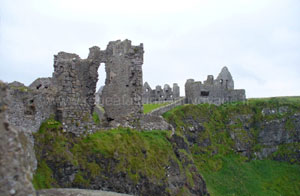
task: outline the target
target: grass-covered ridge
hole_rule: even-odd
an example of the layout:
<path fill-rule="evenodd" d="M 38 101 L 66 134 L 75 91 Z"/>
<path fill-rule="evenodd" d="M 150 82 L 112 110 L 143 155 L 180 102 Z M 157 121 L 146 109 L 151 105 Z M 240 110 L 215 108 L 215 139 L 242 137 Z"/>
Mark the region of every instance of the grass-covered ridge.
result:
<path fill-rule="evenodd" d="M 43 123 L 38 133 L 34 134 L 37 144 L 44 144 L 44 146 L 36 145 L 36 150 L 39 162 L 37 173 L 34 177 L 34 184 L 37 189 L 46 188 L 57 185 L 54 179 L 50 179 L 51 171 L 49 164 L 45 166 L 45 162 L 51 162 L 51 159 L 58 159 L 61 163 L 64 162 L 80 167 L 81 172 L 75 176 L 75 183 L 76 179 L 80 183 L 86 180 L 85 184 L 94 177 L 101 174 L 102 171 L 105 170 L 104 166 L 100 163 L 95 162 L 95 160 L 108 159 L 115 159 L 118 163 L 116 170 L 119 172 L 126 172 L 133 181 L 138 181 L 141 174 L 147 176 L 158 184 L 160 180 L 164 180 L 165 174 L 165 169 L 163 166 L 167 164 L 170 159 L 176 159 L 171 145 L 167 138 L 171 132 L 165 131 L 139 132 L 134 130 L 122 128 L 105 131 L 99 131 L 93 134 L 80 138 L 76 138 L 63 132 L 60 123 L 52 119 Z M 41 157 L 46 149 L 48 157 Z M 92 162 L 89 157 L 94 157 Z"/>
<path fill-rule="evenodd" d="M 266 147 L 259 143 L 258 136 L 263 128 L 262 124 L 276 121 L 284 123 L 284 129 L 296 138 L 298 131 L 293 116 L 300 113 L 300 97 L 281 97 L 283 98 L 251 99 L 247 102 L 231 103 L 218 106 L 208 104 L 179 106 L 164 114 L 165 119 L 175 127 L 175 137 L 168 131 L 152 131 L 146 132 L 123 128 L 101 131 L 86 136 L 76 137 L 64 132 L 60 123 L 54 120 L 50 119 L 43 123 L 40 129 L 35 135 L 35 149 L 38 162 L 38 168 L 34 176 L 34 184 L 37 189 L 55 187 L 99 188 L 103 186 L 96 186 L 98 182 L 117 184 L 127 183 L 130 187 L 142 187 L 146 181 L 150 187 L 161 187 L 164 192 L 159 195 L 166 195 L 172 191 L 165 187 L 168 182 L 169 168 L 174 173 L 179 171 L 185 175 L 180 195 L 190 195 L 189 190 L 197 183 L 192 172 L 199 172 L 204 178 L 211 196 L 256 195 L 261 196 L 278 195 L 296 196 L 300 195 L 300 163 L 296 153 L 300 151 L 300 144 L 296 142 L 277 145 L 278 149 L 267 158 L 259 161 L 257 154 Z M 122 187 L 114 187 L 114 190 L 122 192 Z M 283 158 L 289 162 L 275 161 Z M 145 193 L 136 195 L 149 195 L 148 191 Z M 120 180 L 110 182 L 111 179 Z"/>
<path fill-rule="evenodd" d="M 174 147 L 171 141 L 171 131 L 138 131 L 126 128 L 120 128 L 111 130 L 101 131 L 85 136 L 79 137 L 75 137 L 70 134 L 64 132 L 60 123 L 53 119 L 49 119 L 42 124 L 39 131 L 34 134 L 35 140 L 35 149 L 38 162 L 38 167 L 34 176 L 33 182 L 35 189 L 40 189 L 56 187 L 60 187 L 93 188 L 100 181 L 108 181 L 113 178 L 120 180 L 122 179 L 122 183 L 130 183 L 126 186 L 142 186 L 141 183 L 147 183 L 152 186 L 156 186 L 166 192 L 171 191 L 167 189 L 168 179 L 168 169 L 170 164 L 175 165 L 187 180 L 182 190 L 185 190 L 186 186 L 192 186 L 195 184 L 191 172 L 184 167 L 189 167 L 189 164 L 181 163 L 174 151 Z M 119 186 L 119 184 L 113 183 Z"/>
<path fill-rule="evenodd" d="M 203 176 L 206 182 L 209 191 L 212 196 L 237 195 L 291 195 L 295 196 L 300 195 L 300 165 L 299 158 L 300 145 L 298 142 L 278 145 L 277 151 L 264 160 L 257 160 L 257 154 L 261 152 L 266 146 L 261 145 L 258 140 L 260 132 L 264 129 L 264 125 L 274 121 L 284 123 L 285 130 L 293 137 L 297 137 L 299 130 L 295 130 L 295 119 L 291 117 L 300 113 L 300 97 L 281 97 L 279 98 L 250 99 L 246 102 L 230 103 L 219 106 L 206 104 L 196 105 L 188 105 L 180 106 L 164 114 L 165 119 L 171 123 L 176 129 L 176 133 L 185 137 L 189 142 L 189 147 L 196 165 Z M 275 161 L 278 158 L 289 161 L 291 163 Z"/>
<path fill-rule="evenodd" d="M 167 102 L 166 103 L 162 103 L 148 104 L 144 104 L 143 106 L 144 110 L 144 114 L 146 114 L 154 110 L 155 109 L 162 107 L 171 103 Z"/>

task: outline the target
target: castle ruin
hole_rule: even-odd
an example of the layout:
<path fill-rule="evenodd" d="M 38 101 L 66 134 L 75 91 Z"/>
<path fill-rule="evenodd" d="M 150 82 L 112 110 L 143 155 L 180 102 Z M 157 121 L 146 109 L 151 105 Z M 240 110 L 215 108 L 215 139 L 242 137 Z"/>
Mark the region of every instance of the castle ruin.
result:
<path fill-rule="evenodd" d="M 131 45 L 131 41 L 127 40 L 122 41 L 118 40 L 109 42 L 105 51 L 96 46 L 90 48 L 88 58 L 82 59 L 76 54 L 61 52 L 54 56 L 54 71 L 52 77 L 48 78 L 39 78 L 32 83 L 29 87 L 17 82 L 9 84 L 8 97 L 11 101 L 8 112 L 9 121 L 14 125 L 33 132 L 38 130 L 41 123 L 52 115 L 63 124 L 64 130 L 78 135 L 92 132 L 104 126 L 111 127 L 123 126 L 149 130 L 154 129 L 169 129 L 168 124 L 162 119 L 155 117 L 156 114 L 161 115 L 162 111 L 166 111 L 174 107 L 185 103 L 192 104 L 208 103 L 219 105 L 223 103 L 237 101 L 242 101 L 246 99 L 245 90 L 235 90 L 232 77 L 226 66 L 224 67 L 219 75 L 216 79 L 210 74 L 205 82 L 196 82 L 192 79 L 187 80 L 185 87 L 186 98 L 180 98 L 180 89 L 178 84 L 174 83 L 172 88 L 166 84 L 163 88 L 158 85 L 153 90 L 147 82 L 143 85 L 143 77 L 142 70 L 144 49 L 142 44 L 135 46 Z M 173 102 L 160 111 L 145 115 L 143 113 L 143 104 L 148 103 L 156 103 L 158 102 Z M 95 96 L 96 86 L 98 79 L 98 69 L 101 63 L 105 63 L 106 78 L 105 85 L 101 90 L 101 95 Z M 101 125 L 96 125 L 92 119 L 92 115 L 94 111 L 101 114 Z M 95 110 L 95 103 L 99 103 L 99 97 L 101 97 L 101 103 L 105 112 L 101 111 Z"/>
<path fill-rule="evenodd" d="M 159 102 L 166 102 L 173 101 L 179 98 L 180 96 L 180 89 L 177 83 L 174 83 L 172 88 L 167 84 L 165 84 L 163 90 L 162 87 L 159 85 L 157 85 L 155 89 L 152 90 L 150 86 L 147 82 L 145 82 L 143 88 L 143 101 L 142 99 L 143 104 Z"/>
<path fill-rule="evenodd" d="M 9 98 L 13 101 L 8 112 L 11 123 L 19 127 L 24 127 L 35 132 L 39 127 L 42 121 L 54 114 L 56 119 L 63 123 L 64 130 L 79 135 L 83 133 L 91 132 L 97 128 L 92 119 L 92 115 L 95 105 L 95 98 L 96 86 L 98 79 L 98 69 L 101 63 L 105 63 L 105 68 L 107 76 L 102 96 L 105 113 L 105 118 L 109 127 L 111 123 L 120 125 L 136 127 L 135 121 L 141 118 L 143 113 L 142 98 L 142 93 L 143 83 L 142 79 L 143 49 L 143 44 L 136 46 L 131 46 L 131 41 L 127 40 L 121 41 L 119 40 L 110 42 L 105 51 L 96 46 L 91 48 L 87 59 L 82 59 L 76 54 L 61 52 L 54 56 L 54 70 L 52 78 L 40 78 L 34 81 L 29 87 L 25 87 L 23 84 L 16 82 L 10 84 Z"/>
<path fill-rule="evenodd" d="M 238 90 L 234 89 L 234 82 L 230 72 L 227 67 L 223 67 L 220 73 L 215 80 L 213 75 L 208 75 L 206 81 L 202 82 L 198 81 L 194 81 L 194 79 L 188 79 L 185 84 L 186 103 L 191 104 L 197 104 L 206 103 L 218 105 L 228 102 L 241 101 L 245 101 L 246 97 L 244 88 Z"/>

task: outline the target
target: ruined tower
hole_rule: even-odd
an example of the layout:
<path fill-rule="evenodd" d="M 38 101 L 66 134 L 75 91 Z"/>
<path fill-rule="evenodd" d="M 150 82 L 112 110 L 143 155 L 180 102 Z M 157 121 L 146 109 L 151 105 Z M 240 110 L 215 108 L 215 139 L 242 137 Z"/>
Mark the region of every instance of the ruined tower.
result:
<path fill-rule="evenodd" d="M 97 71 L 100 64 L 100 48 L 96 47 L 91 47 L 88 59 L 81 59 L 78 55 L 64 52 L 60 52 L 54 56 L 54 60 L 53 85 L 57 88 L 56 103 L 56 118 L 62 122 L 65 129 L 76 134 L 79 134 L 91 128 L 92 122 L 90 122 L 90 117 L 94 107 L 94 95 L 96 88 L 96 84 L 98 80 L 98 73 Z"/>
<path fill-rule="evenodd" d="M 143 113 L 142 97 L 143 89 L 142 67 L 143 61 L 143 43 L 138 46 L 132 46 L 131 41 L 127 40 L 122 41 L 118 41 L 110 42 L 107 47 L 106 52 L 107 59 L 105 67 L 106 73 L 106 79 L 101 98 L 105 110 L 105 114 L 108 121 L 113 121 L 118 123 L 125 124 L 134 125 L 136 120 L 140 118 Z"/>
<path fill-rule="evenodd" d="M 101 97 L 102 102 L 105 110 L 106 120 L 112 121 L 126 125 L 128 124 L 134 126 L 134 121 L 138 120 L 142 114 L 142 79 L 143 49 L 143 45 L 135 46 L 131 46 L 131 41 L 127 40 L 122 41 L 118 41 L 109 42 L 106 50 L 100 50 L 100 48 L 95 46 L 91 48 L 87 59 L 81 59 L 78 55 L 62 52 L 55 56 L 54 61 L 53 85 L 57 88 L 56 103 L 56 118 L 62 122 L 66 130 L 78 134 L 93 128 L 93 122 L 91 122 L 91 115 L 95 106 L 95 98 L 96 86 L 98 79 L 98 69 L 101 63 L 105 63 L 106 76 L 106 80 Z"/>

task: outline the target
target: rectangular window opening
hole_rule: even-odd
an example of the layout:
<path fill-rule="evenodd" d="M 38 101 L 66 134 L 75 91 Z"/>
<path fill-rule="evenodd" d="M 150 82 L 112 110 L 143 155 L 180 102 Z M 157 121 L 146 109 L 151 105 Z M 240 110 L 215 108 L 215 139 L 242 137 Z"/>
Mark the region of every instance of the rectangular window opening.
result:
<path fill-rule="evenodd" d="M 209 96 L 209 91 L 201 91 L 201 96 Z"/>

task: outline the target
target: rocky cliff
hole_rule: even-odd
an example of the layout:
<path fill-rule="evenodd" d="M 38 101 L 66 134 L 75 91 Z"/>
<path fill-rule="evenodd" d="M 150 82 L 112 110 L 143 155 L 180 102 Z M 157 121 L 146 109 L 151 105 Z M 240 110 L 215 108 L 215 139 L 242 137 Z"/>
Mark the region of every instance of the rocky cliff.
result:
<path fill-rule="evenodd" d="M 218 154 L 224 148 L 228 151 L 233 151 L 251 159 L 259 159 L 268 158 L 276 160 L 285 161 L 292 163 L 300 163 L 300 103 L 299 98 L 275 98 L 271 99 L 255 99 L 243 102 L 232 104 L 226 104 L 219 106 L 205 104 L 199 105 L 187 105 L 179 107 L 165 114 L 165 118 L 175 127 L 177 133 L 184 135 L 191 146 L 200 151 L 210 151 L 214 154 Z"/>
<path fill-rule="evenodd" d="M 88 136 L 76 137 L 64 132 L 60 123 L 52 119 L 43 123 L 39 131 L 35 134 L 36 148 L 36 153 L 39 164 L 34 180 L 36 189 L 53 187 L 90 189 L 111 191 L 136 195 L 208 195 L 206 189 L 205 183 L 195 165 L 190 152 L 188 146 L 183 137 L 176 135 L 172 135 L 172 131 L 152 131 L 144 132 L 121 128 L 107 131 L 99 131 Z"/>
<path fill-rule="evenodd" d="M 300 195 L 299 175 L 300 171 L 300 120 L 300 101 L 299 97 L 287 97 L 285 98 L 257 99 L 252 99 L 245 102 L 226 104 L 219 106 L 205 104 L 201 105 L 186 105 L 178 107 L 163 115 L 176 129 L 175 133 L 182 136 L 187 139 L 188 146 L 195 164 L 204 178 L 210 194 L 215 196 L 232 195 Z"/>
<path fill-rule="evenodd" d="M 217 106 L 208 104 L 179 106 L 164 114 L 164 118 L 174 127 L 173 131 L 154 130 L 150 131 L 142 131 L 125 128 L 95 131 L 94 133 L 76 137 L 71 133 L 65 131 L 61 123 L 51 118 L 43 122 L 38 131 L 33 133 L 35 154 L 38 164 L 35 172 L 35 158 L 32 146 L 32 138 L 29 133 L 10 124 L 7 119 L 11 111 L 7 108 L 11 105 L 9 95 L 17 90 L 7 89 L 7 85 L 1 83 L 0 110 L 1 163 L 0 172 L 1 177 L 0 190 L 3 195 L 35 195 L 37 190 L 39 195 L 118 195 L 117 193 L 92 191 L 97 190 L 110 191 L 133 195 L 228 195 L 236 194 L 241 195 L 300 195 L 299 181 L 300 165 L 300 99 L 296 98 L 253 99 L 246 102 L 233 103 Z M 79 190 L 75 188 L 94 190 Z"/>

